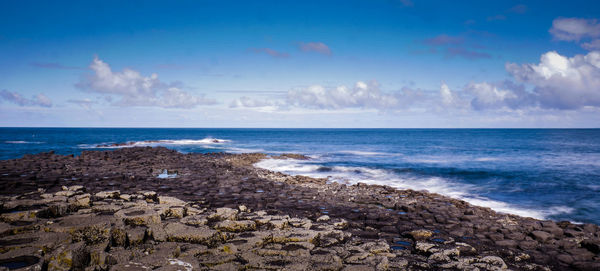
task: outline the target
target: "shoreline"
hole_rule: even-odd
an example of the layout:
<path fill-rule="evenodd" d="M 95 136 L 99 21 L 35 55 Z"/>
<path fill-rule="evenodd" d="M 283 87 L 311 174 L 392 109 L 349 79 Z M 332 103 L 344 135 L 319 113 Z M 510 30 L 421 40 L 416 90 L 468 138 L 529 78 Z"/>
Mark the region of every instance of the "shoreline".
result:
<path fill-rule="evenodd" d="M 101 270 L 122 264 L 119 253 L 142 252 L 133 259 L 145 267 L 144 249 L 169 250 L 163 257 L 162 266 L 170 266 L 169 258 L 178 264 L 172 252 L 185 246 L 206 246 L 205 253 L 184 256 L 186 264 L 199 268 L 210 268 L 226 264 L 231 271 L 237 267 L 268 268 L 269 261 L 278 261 L 284 265 L 269 268 L 280 269 L 316 255 L 322 255 L 337 264 L 330 269 L 369 267 L 373 268 L 435 270 L 440 268 L 494 270 L 506 268 L 518 270 L 600 270 L 600 229 L 597 225 L 539 220 L 501 213 L 438 194 L 409 190 L 400 190 L 387 186 L 358 184 L 346 185 L 303 176 L 292 176 L 251 166 L 267 156 L 263 154 L 184 154 L 161 147 L 132 147 L 108 151 L 85 151 L 78 157 L 42 153 L 17 159 L 0 161 L 2 214 L 0 266 L 9 259 L 28 256 L 38 258 L 38 262 L 29 266 L 47 267 L 58 255 L 37 253 L 14 240 L 33 238 L 40 243 L 50 234 L 39 229 L 27 229 L 32 225 L 59 225 L 64 221 L 82 216 L 106 226 L 100 230 L 111 233 L 100 242 L 81 245 L 74 236 L 61 236 L 91 257 L 96 248 L 112 243 L 114 228 L 124 229 L 129 239 L 142 235 L 134 245 L 118 247 L 114 255 L 106 251 L 103 263 L 89 261 L 78 264 L 90 270 Z M 175 230 L 162 239 L 151 230 L 157 225 L 213 231 L 220 236 L 207 245 L 192 238 L 168 238 L 179 233 Z M 249 247 L 235 245 L 231 240 L 249 240 L 242 235 L 250 233 L 254 235 L 297 232 L 301 229 L 311 237 L 303 241 L 265 242 Z M 126 223 L 130 207 L 145 213 L 158 208 L 159 222 L 132 226 Z M 175 178 L 160 179 L 156 177 L 164 170 L 177 173 Z M 213 261 L 226 255 L 230 259 L 212 266 L 203 265 L 203 261 Z M 94 206 L 110 205 L 114 213 L 94 210 Z M 153 191 L 157 197 L 171 197 L 161 201 L 138 191 Z M 237 213 L 224 219 L 212 217 L 219 212 Z M 101 197 L 103 192 L 119 190 L 118 196 Z M 322 269 L 320 264 L 306 261 L 309 269 Z M 206 220 L 205 224 L 185 224 L 185 220 Z M 219 251 L 223 246 L 241 248 L 231 252 Z M 59 229 L 76 232 L 81 229 L 70 225 Z M 73 248 L 54 248 L 61 251 L 74 251 Z M 294 158 L 283 154 L 278 159 Z M 53 213 L 48 217 L 48 210 L 59 210 Z M 296 250 L 283 249 L 292 245 Z"/>
<path fill-rule="evenodd" d="M 350 185 L 360 183 L 371 185 L 378 185 L 389 186 L 399 190 L 409 190 L 420 191 L 433 194 L 438 194 L 450 198 L 465 201 L 475 206 L 489 208 L 499 213 L 509 214 L 541 220 L 552 220 L 557 222 L 562 220 L 549 218 L 549 216 L 565 212 L 570 212 L 569 207 L 563 206 L 552 206 L 548 208 L 542 209 L 529 208 L 516 206 L 507 202 L 493 199 L 468 192 L 463 192 L 459 189 L 451 189 L 449 184 L 441 183 L 443 187 L 436 190 L 432 191 L 426 187 L 420 189 L 413 187 L 404 187 L 396 185 L 392 182 L 378 180 L 366 182 L 359 180 L 345 179 L 331 180 L 331 176 L 326 176 L 330 181 Z M 321 177 L 313 176 L 316 172 L 309 172 L 309 174 L 294 174 L 286 173 L 285 170 L 277 170 L 278 167 L 286 167 L 287 165 L 281 166 L 277 164 L 273 165 L 269 165 L 269 160 L 278 160 L 277 157 L 270 159 L 268 157 L 257 162 L 252 166 L 262 169 L 281 172 L 285 174 L 294 175 L 300 175 L 318 179 Z M 294 163 L 292 166 L 302 165 L 302 160 L 313 160 L 312 156 L 304 156 L 306 159 L 296 159 L 301 163 Z M 571 220 L 566 220 L 574 224 L 583 224 L 590 223 L 595 224 L 592 222 L 583 222 Z"/>

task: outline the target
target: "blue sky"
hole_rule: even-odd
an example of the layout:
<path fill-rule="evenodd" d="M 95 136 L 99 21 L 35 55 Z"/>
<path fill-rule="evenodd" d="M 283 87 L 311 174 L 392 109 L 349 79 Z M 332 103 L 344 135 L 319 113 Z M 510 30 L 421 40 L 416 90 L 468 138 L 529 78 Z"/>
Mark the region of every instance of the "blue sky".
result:
<path fill-rule="evenodd" d="M 455 1 L 384 0 L 378 1 L 74 1 L 3 1 L 0 5 L 0 126 L 205 127 L 598 127 L 600 123 L 600 24 L 600 3 L 592 1 Z"/>

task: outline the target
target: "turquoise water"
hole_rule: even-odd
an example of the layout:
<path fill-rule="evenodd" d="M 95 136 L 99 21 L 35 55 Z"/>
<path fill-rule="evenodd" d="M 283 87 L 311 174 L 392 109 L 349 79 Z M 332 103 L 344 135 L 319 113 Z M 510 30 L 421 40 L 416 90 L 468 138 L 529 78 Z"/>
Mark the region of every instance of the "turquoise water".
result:
<path fill-rule="evenodd" d="M 131 142 L 136 146 L 164 146 L 184 152 L 263 152 L 273 154 L 289 152 L 306 154 L 314 158 L 308 161 L 290 160 L 267 160 L 260 162 L 257 166 L 287 173 L 329 178 L 333 181 L 352 183 L 360 182 L 391 185 L 396 187 L 430 191 L 466 200 L 474 204 L 489 207 L 499 211 L 547 219 L 600 223 L 600 130 L 596 129 L 155 129 L 75 128 L 0 128 L 0 159 L 18 158 L 25 154 L 53 150 L 62 154 L 79 154 L 82 150 L 101 149 L 96 145 L 126 142 Z M 147 140 L 160 140 L 148 144 Z"/>

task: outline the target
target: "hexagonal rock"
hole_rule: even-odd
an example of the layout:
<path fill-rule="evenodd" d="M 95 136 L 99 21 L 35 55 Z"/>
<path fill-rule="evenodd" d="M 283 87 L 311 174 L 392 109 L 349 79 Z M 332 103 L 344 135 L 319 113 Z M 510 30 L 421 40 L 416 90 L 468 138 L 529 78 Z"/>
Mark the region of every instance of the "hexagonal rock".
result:
<path fill-rule="evenodd" d="M 549 233 L 544 231 L 532 231 L 531 234 L 537 241 L 541 242 L 545 242 L 552 238 L 552 234 Z"/>
<path fill-rule="evenodd" d="M 211 246 L 221 241 L 220 235 L 217 231 L 213 230 L 206 226 L 197 227 L 187 226 L 183 224 L 179 223 L 168 223 L 164 228 L 167 235 L 167 240 L 173 242 L 181 242 L 203 244 Z"/>
<path fill-rule="evenodd" d="M 407 233 L 407 235 L 411 237 L 415 240 L 425 240 L 429 238 L 434 234 L 432 231 L 423 229 L 418 229 L 420 230 L 414 230 Z"/>
<path fill-rule="evenodd" d="M 333 231 L 321 232 L 314 238 L 314 239 L 312 243 L 320 247 L 327 247 L 338 244 L 343 242 L 347 239 L 351 237 L 351 235 L 352 234 L 337 230 L 331 230 Z"/>
<path fill-rule="evenodd" d="M 232 220 L 236 220 L 236 217 L 239 211 L 234 209 L 224 207 L 222 208 L 217 208 L 216 212 L 208 216 L 208 220 L 215 221 Z"/>
<path fill-rule="evenodd" d="M 187 225 L 192 226 L 198 226 L 205 225 L 209 222 L 208 221 L 205 217 L 198 215 L 190 215 L 192 216 L 187 216 L 181 219 L 180 222 Z"/>
<path fill-rule="evenodd" d="M 121 218 L 126 225 L 137 226 L 147 226 L 153 224 L 157 224 L 161 222 L 161 218 L 159 213 L 155 211 L 148 208 L 139 207 L 136 207 L 117 211 L 114 216 L 118 218 Z"/>
<path fill-rule="evenodd" d="M 238 221 L 226 220 L 224 221 L 218 222 L 214 227 L 215 229 L 223 231 L 232 232 L 242 232 L 247 231 L 256 230 L 256 223 L 253 221 L 248 220 Z"/>
<path fill-rule="evenodd" d="M 265 243 L 279 243 L 300 242 L 308 242 L 313 243 L 318 235 L 318 231 L 309 230 L 298 228 L 291 228 L 293 229 L 281 230 L 271 230 L 269 236 L 264 239 Z"/>
<path fill-rule="evenodd" d="M 185 206 L 186 204 L 187 203 L 183 201 L 174 197 L 164 196 L 159 196 L 158 199 L 159 204 L 162 204 L 176 206 Z"/>
<path fill-rule="evenodd" d="M 100 198 L 98 199 L 114 198 L 114 199 L 119 198 L 120 192 L 119 190 L 115 190 L 113 191 L 102 191 L 95 194 L 95 197 Z"/>
<path fill-rule="evenodd" d="M 75 209 L 85 208 L 89 208 L 91 200 L 90 199 L 91 195 L 89 194 L 82 194 L 84 195 L 79 195 L 69 198 L 68 200 L 70 208 Z"/>

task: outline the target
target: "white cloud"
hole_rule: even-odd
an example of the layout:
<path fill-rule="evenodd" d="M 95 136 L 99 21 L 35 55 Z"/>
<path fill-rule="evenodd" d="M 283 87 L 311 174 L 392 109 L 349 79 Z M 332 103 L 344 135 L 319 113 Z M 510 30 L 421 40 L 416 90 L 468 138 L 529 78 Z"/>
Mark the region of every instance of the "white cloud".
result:
<path fill-rule="evenodd" d="M 262 107 L 274 106 L 275 104 L 276 103 L 268 100 L 260 100 L 251 98 L 246 96 L 242 96 L 242 97 L 236 99 L 231 102 L 229 106 L 230 108 L 249 107 L 249 108 Z"/>
<path fill-rule="evenodd" d="M 379 90 L 379 85 L 375 80 L 368 83 L 358 81 L 352 89 L 345 86 L 340 86 L 333 88 L 328 88 L 318 85 L 314 85 L 307 88 L 288 91 L 287 98 L 288 105 L 318 109 L 334 109 L 353 108 L 376 109 L 385 110 L 399 107 L 401 104 L 400 99 L 401 93 L 385 93 Z"/>
<path fill-rule="evenodd" d="M 311 51 L 326 55 L 331 55 L 332 53 L 330 48 L 325 44 L 321 42 L 307 42 L 309 43 L 300 42 L 298 45 L 300 50 L 305 52 L 309 52 Z"/>
<path fill-rule="evenodd" d="M 587 106 L 600 106 L 600 52 L 596 51 L 592 51 L 585 55 L 576 55 L 570 58 L 559 54 L 555 51 L 551 51 L 542 55 L 539 64 L 524 64 L 520 65 L 513 63 L 506 63 L 506 70 L 516 79 L 521 82 L 532 84 L 539 103 L 544 107 L 562 109 L 575 109 Z"/>
<path fill-rule="evenodd" d="M 203 95 L 197 96 L 182 90 L 174 84 L 167 84 L 162 82 L 158 79 L 158 75 L 154 73 L 147 77 L 143 76 L 137 71 L 125 68 L 122 72 L 113 72 L 109 65 L 101 60 L 97 57 L 95 57 L 89 68 L 95 73 L 76 84 L 81 89 L 106 95 L 116 95 L 122 99 L 112 104 L 120 106 L 155 106 L 167 108 L 192 108 L 201 105 L 215 104 L 217 102 L 212 99 L 207 99 Z"/>
<path fill-rule="evenodd" d="M 592 38 L 600 37 L 600 25 L 596 19 L 568 18 L 558 18 L 553 21 L 553 26 L 549 31 L 555 38 L 559 40 L 572 41 L 579 41 L 580 39 L 589 37 Z"/>
<path fill-rule="evenodd" d="M 24 97 L 20 94 L 16 92 L 12 92 L 7 90 L 0 90 L 0 97 L 6 101 L 14 103 L 20 106 L 31 106 L 52 107 L 53 106 L 51 99 L 41 93 L 34 96 L 30 99 Z"/>
<path fill-rule="evenodd" d="M 443 83 L 442 83 L 440 87 L 440 96 L 443 104 L 447 106 L 453 105 L 456 101 L 456 97 L 455 96 L 450 89 L 447 84 Z"/>
<path fill-rule="evenodd" d="M 504 89 L 499 88 L 499 86 L 485 82 L 481 83 L 471 83 L 467 85 L 465 90 L 473 95 L 471 102 L 471 106 L 476 110 L 483 110 L 496 109 L 506 107 L 510 104 L 510 100 L 518 99 L 518 96 L 510 90 Z"/>
<path fill-rule="evenodd" d="M 600 50 L 600 39 L 596 39 L 589 42 L 586 42 L 580 45 L 583 47 L 583 48 L 591 51 L 594 50 Z"/>

